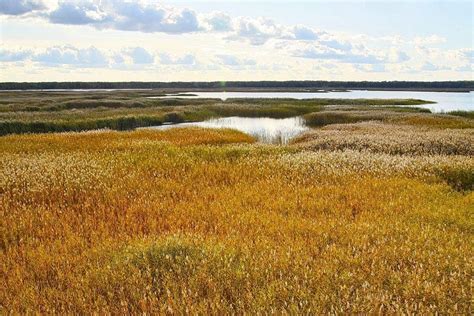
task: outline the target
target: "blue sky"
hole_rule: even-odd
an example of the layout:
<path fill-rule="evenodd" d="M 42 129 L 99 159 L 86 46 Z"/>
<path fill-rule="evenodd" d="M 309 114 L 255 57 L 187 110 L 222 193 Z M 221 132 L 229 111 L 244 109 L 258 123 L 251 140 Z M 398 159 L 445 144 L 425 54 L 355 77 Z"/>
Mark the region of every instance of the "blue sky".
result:
<path fill-rule="evenodd" d="M 50 0 L 0 0 L 1 33 L 0 58 L 0 81 L 117 81 L 139 80 L 146 81 L 247 80 L 473 80 L 473 1 L 233 1 L 206 1 Z"/>

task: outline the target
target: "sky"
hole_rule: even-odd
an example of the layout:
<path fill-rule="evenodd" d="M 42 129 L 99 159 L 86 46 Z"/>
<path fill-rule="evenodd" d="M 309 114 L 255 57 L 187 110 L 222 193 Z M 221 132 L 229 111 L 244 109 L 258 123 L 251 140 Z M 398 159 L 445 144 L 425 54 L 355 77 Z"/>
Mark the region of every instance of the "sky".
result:
<path fill-rule="evenodd" d="M 79 0 L 0 0 L 0 81 L 219 81 L 242 80 L 342 80 L 346 81 L 413 80 L 439 81 L 444 80 L 474 80 L 474 44 L 473 29 L 474 1 L 410 1 L 406 0 L 388 1 L 334 1 L 244 0 L 237 1 Z"/>

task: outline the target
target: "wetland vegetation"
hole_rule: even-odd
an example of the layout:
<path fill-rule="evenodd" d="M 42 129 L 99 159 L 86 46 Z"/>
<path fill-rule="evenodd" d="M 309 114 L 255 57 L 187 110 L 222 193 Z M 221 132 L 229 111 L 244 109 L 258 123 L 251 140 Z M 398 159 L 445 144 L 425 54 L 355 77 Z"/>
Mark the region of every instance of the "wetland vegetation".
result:
<path fill-rule="evenodd" d="M 0 92 L 0 136 L 13 133 L 78 131 L 108 128 L 118 130 L 127 130 L 141 127 L 161 125 L 166 122 L 177 123 L 187 121 L 201 121 L 208 118 L 234 116 L 283 118 L 292 117 L 319 111 L 328 106 L 362 106 L 370 108 L 374 106 L 415 105 L 425 104 L 429 101 L 417 100 L 411 100 L 321 99 L 307 100 L 279 99 L 230 99 L 225 101 L 214 99 L 197 99 L 187 100 L 175 98 L 167 99 L 150 99 L 149 96 L 155 96 L 161 92 L 153 91 L 75 92 L 5 92 Z M 422 109 L 412 108 L 407 108 L 402 111 L 427 111 Z"/>
<path fill-rule="evenodd" d="M 149 91 L 116 91 L 112 92 L 1 92 L 0 97 L 0 238 L 0 312 L 27 313 L 173 313 L 178 314 L 279 313 L 342 314 L 365 313 L 468 314 L 472 309 L 472 257 L 474 193 L 474 123 L 471 112 L 436 115 L 418 107 L 422 100 L 209 100 L 148 99 Z M 200 121 L 213 117 L 231 116 L 286 118 L 301 115 L 310 129 L 285 145 L 261 144 L 249 135 L 234 130 L 191 127 L 162 130 L 132 129 L 171 122 Z"/>

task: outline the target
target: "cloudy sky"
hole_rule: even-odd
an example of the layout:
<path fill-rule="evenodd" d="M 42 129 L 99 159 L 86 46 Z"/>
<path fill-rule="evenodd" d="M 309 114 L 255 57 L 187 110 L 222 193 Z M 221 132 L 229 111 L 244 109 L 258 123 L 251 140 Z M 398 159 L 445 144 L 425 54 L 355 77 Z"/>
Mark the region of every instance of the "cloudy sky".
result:
<path fill-rule="evenodd" d="M 0 0 L 0 81 L 187 81 L 234 80 L 473 80 L 474 61 L 473 38 L 473 1 L 401 1 L 289 1 L 241 1 L 75 0 Z"/>

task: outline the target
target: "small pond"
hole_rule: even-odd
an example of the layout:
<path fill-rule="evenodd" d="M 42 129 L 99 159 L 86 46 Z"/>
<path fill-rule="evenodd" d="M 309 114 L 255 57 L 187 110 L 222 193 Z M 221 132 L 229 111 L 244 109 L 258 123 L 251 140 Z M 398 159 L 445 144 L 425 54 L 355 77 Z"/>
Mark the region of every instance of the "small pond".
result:
<path fill-rule="evenodd" d="M 299 135 L 308 129 L 304 121 L 301 117 L 295 117 L 282 119 L 266 118 L 229 117 L 222 118 L 210 119 L 205 121 L 163 125 L 150 128 L 161 130 L 178 127 L 195 126 L 209 128 L 231 128 L 248 134 L 256 138 L 259 142 L 273 144 L 286 144 L 293 138 Z"/>

